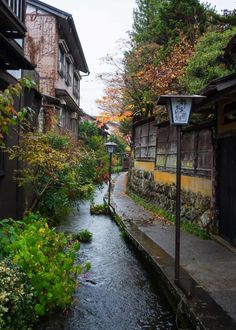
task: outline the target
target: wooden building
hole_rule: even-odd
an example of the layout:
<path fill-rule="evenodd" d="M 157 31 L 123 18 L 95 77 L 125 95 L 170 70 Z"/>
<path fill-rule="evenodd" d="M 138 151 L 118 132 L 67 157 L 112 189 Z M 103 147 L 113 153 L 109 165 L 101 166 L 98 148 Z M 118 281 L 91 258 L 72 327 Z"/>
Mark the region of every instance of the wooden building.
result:
<path fill-rule="evenodd" d="M 181 218 L 197 224 L 208 231 L 219 236 L 236 247 L 236 205 L 235 201 L 236 191 L 236 73 L 214 80 L 200 92 L 207 97 L 192 110 L 213 119 L 194 126 L 190 125 L 182 129 L 182 176 L 181 183 L 182 197 Z M 150 117 L 134 123 L 134 136 L 133 140 L 134 148 L 134 165 L 130 173 L 130 188 L 150 201 L 160 208 L 174 215 L 175 207 L 175 198 L 176 190 L 175 186 L 176 156 L 176 128 L 168 123 L 157 124 L 155 117 Z"/>
<path fill-rule="evenodd" d="M 235 201 L 236 191 L 236 73 L 214 80 L 201 92 L 208 97 L 195 111 L 216 115 L 216 119 L 214 141 L 214 173 L 212 181 L 213 197 L 213 206 L 214 216 L 217 222 L 219 235 L 228 241 L 233 245 L 236 246 L 236 205 Z"/>
<path fill-rule="evenodd" d="M 168 123 L 157 124 L 155 117 L 150 117 L 134 123 L 134 164 L 130 174 L 130 179 L 129 184 L 131 189 L 146 198 L 160 208 L 165 210 L 171 214 L 175 214 L 175 203 L 176 189 L 175 185 L 176 175 L 176 155 L 177 151 L 176 128 Z M 193 222 L 206 229 L 211 231 L 216 230 L 211 211 L 213 154 L 212 123 L 201 127 L 189 127 L 183 130 L 182 135 L 182 182 L 181 186 L 182 192 L 182 210 L 181 217 L 187 221 Z"/>
<path fill-rule="evenodd" d="M 17 81 L 16 77 L 18 78 L 22 77 L 23 72 L 33 72 L 34 67 L 25 56 L 23 47 L 24 39 L 26 33 L 25 18 L 25 0 L 0 0 L 0 89 L 3 90 L 8 87 L 9 84 L 15 84 Z M 4 154 L 0 149 L 0 218 L 11 217 L 20 217 L 24 209 L 24 192 L 17 186 L 16 182 L 13 178 L 14 170 L 19 168 L 20 164 L 17 160 L 9 160 L 6 154 Z M 41 98 L 40 94 L 33 88 L 30 92 L 26 91 L 24 95 L 15 100 L 15 109 L 18 110 L 24 106 L 28 106 L 33 108 L 36 110 L 40 108 Z M 19 143 L 19 127 L 10 128 L 9 134 L 5 136 L 5 140 L 4 142 L 6 146 L 11 146 Z"/>
<path fill-rule="evenodd" d="M 26 19 L 26 24 L 28 31 L 25 44 L 25 51 L 32 63 L 37 64 L 37 68 L 40 78 L 40 91 L 43 95 L 43 103 L 41 115 L 41 125 L 44 130 L 53 129 L 47 120 L 48 116 L 53 115 L 57 117 L 57 126 L 55 129 L 62 132 L 70 132 L 78 137 L 78 128 L 79 118 L 83 113 L 80 108 L 80 83 L 82 75 L 88 75 L 89 71 L 80 41 L 75 26 L 72 15 L 58 9 L 40 1 L 34 0 L 27 0 Z"/>

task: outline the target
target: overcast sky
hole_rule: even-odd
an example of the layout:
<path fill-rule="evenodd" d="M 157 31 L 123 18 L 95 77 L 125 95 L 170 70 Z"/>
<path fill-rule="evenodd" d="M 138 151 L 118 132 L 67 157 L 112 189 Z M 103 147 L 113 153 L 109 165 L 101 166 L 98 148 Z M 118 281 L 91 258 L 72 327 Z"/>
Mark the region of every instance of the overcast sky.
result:
<path fill-rule="evenodd" d="M 96 79 L 97 74 L 104 72 L 104 68 L 101 63 L 101 58 L 116 51 L 117 47 L 117 40 L 129 37 L 126 32 L 132 30 L 133 10 L 135 6 L 135 0 L 48 0 L 42 0 L 45 2 L 60 9 L 72 14 L 77 28 L 78 33 L 86 58 L 90 71 L 89 77 L 83 77 L 81 84 L 81 106 L 84 111 L 92 115 L 97 115 L 98 112 L 95 100 L 102 97 L 104 85 Z M 236 8 L 236 0 L 209 0 L 207 2 L 215 6 L 218 11 L 225 9 L 232 9 Z"/>

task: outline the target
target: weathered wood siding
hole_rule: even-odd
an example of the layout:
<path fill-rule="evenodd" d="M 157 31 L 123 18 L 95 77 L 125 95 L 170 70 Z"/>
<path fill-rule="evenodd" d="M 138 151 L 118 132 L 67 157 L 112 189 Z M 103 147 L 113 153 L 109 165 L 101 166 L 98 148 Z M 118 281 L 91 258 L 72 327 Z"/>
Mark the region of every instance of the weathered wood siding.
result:
<path fill-rule="evenodd" d="M 156 144 L 156 128 L 155 123 L 156 122 L 153 121 L 146 123 L 135 128 L 135 159 L 136 159 L 144 160 L 142 159 L 150 160 L 154 160 L 155 158 Z"/>
<path fill-rule="evenodd" d="M 170 126 L 157 128 L 155 125 L 155 120 L 138 125 L 136 125 L 135 130 L 134 148 L 135 160 L 142 161 L 155 161 L 155 168 L 160 171 L 175 172 L 176 168 L 176 155 L 177 151 L 176 142 L 176 129 L 174 126 Z M 210 128 L 203 128 L 198 130 L 184 131 L 182 133 L 182 170 L 183 174 L 196 176 L 211 177 L 213 153 L 212 133 Z"/>
<path fill-rule="evenodd" d="M 35 12 L 27 13 L 25 21 L 28 31 L 26 36 L 25 45 L 25 53 L 29 58 L 32 63 L 37 65 L 37 70 L 40 76 L 40 92 L 47 95 L 55 96 L 55 84 L 57 77 L 57 68 L 58 46 L 58 36 L 56 24 L 56 17 L 43 14 L 38 14 Z"/>
<path fill-rule="evenodd" d="M 182 172 L 190 175 L 210 177 L 212 169 L 212 159 L 213 153 L 212 136 L 211 129 L 207 128 L 208 129 L 203 129 L 188 131 L 184 131 L 182 134 L 182 156 Z M 156 167 L 158 170 L 165 171 L 175 171 L 176 167 L 176 127 L 167 127 L 159 128 L 157 131 L 157 144 Z"/>

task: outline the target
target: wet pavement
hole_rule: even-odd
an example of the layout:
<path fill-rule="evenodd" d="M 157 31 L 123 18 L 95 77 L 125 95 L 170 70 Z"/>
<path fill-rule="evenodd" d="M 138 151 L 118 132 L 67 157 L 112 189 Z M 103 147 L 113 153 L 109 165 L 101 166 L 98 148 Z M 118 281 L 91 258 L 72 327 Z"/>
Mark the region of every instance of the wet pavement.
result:
<path fill-rule="evenodd" d="M 190 307 L 206 329 L 236 329 L 236 254 L 226 248 L 213 240 L 204 240 L 187 233 L 181 232 L 181 258 L 180 262 L 182 267 L 180 284 L 182 290 L 186 295 Z M 158 217 L 132 201 L 125 193 L 126 189 L 127 177 L 124 172 L 116 179 L 112 197 L 112 205 L 117 213 L 121 218 L 126 228 L 137 241 L 142 241 L 142 247 L 152 259 L 156 259 L 161 271 L 174 288 L 178 291 L 173 282 L 174 268 L 174 252 L 175 230 L 174 225 Z"/>
<path fill-rule="evenodd" d="M 60 313 L 51 315 L 41 323 L 38 329 L 45 330 L 78 330 L 137 330 L 150 329 L 168 330 L 177 329 L 175 322 L 175 317 L 157 280 L 151 276 L 149 269 L 141 262 L 135 249 L 125 241 L 117 225 L 110 217 L 101 215 L 90 215 L 89 202 L 78 204 L 78 207 L 64 223 L 62 223 L 59 229 L 66 232 L 76 232 L 82 229 L 87 229 L 93 233 L 93 239 L 91 243 L 81 244 L 81 248 L 78 255 L 80 264 L 90 259 L 92 266 L 91 271 L 79 278 L 79 286 L 74 296 L 74 304 L 67 316 Z M 102 201 L 103 192 L 98 193 L 97 203 Z"/>

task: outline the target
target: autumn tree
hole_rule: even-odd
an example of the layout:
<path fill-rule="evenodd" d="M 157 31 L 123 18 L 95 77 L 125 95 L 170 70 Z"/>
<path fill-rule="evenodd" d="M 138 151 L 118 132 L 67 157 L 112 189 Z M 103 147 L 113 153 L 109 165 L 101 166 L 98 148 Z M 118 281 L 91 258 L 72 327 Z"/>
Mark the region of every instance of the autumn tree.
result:
<path fill-rule="evenodd" d="M 53 217 L 68 212 L 73 204 L 76 200 L 86 198 L 90 194 L 93 188 L 91 176 L 85 174 L 83 170 L 88 164 L 89 160 L 93 159 L 93 154 L 87 152 L 72 136 L 61 136 L 50 132 L 46 134 L 29 132 L 27 133 L 22 133 L 20 137 L 20 145 L 7 149 L 10 159 L 18 159 L 22 164 L 22 168 L 16 172 L 16 179 L 19 185 L 26 188 L 30 187 L 35 197 L 33 201 L 27 208 L 26 212 L 37 210 L 43 215 Z M 94 172 L 97 170 L 94 167 Z"/>
<path fill-rule="evenodd" d="M 97 118 L 103 123 L 110 121 L 121 121 L 132 114 L 132 101 L 130 96 L 129 91 L 126 87 L 124 80 L 125 71 L 124 70 L 124 64 L 122 50 L 128 45 L 125 42 L 125 47 L 123 43 L 122 46 L 119 50 L 118 54 L 112 56 L 108 54 L 103 60 L 106 66 L 110 68 L 109 72 L 104 72 L 99 75 L 99 79 L 101 79 L 105 85 L 104 92 L 104 96 L 96 101 L 99 109 L 102 111 L 102 117 Z"/>
<path fill-rule="evenodd" d="M 130 35 L 129 49 L 124 51 L 124 55 L 121 67 L 105 81 L 106 86 L 104 98 L 98 101 L 99 106 L 104 110 L 105 108 L 104 120 L 109 120 L 109 116 L 119 113 L 123 121 L 122 114 L 126 115 L 126 110 L 131 111 L 133 116 L 147 116 L 157 114 L 162 118 L 163 111 L 156 106 L 158 95 L 166 93 L 176 93 L 185 87 L 181 80 L 189 61 L 194 53 L 194 45 L 202 34 L 207 31 L 210 25 L 214 25 L 214 11 L 207 5 L 203 5 L 197 0 L 169 0 L 161 0 L 157 1 L 153 0 L 137 0 L 137 8 L 134 12 L 134 19 L 133 30 Z"/>

